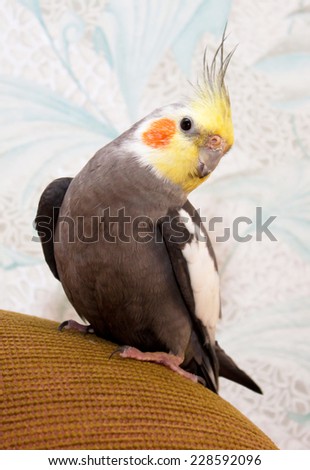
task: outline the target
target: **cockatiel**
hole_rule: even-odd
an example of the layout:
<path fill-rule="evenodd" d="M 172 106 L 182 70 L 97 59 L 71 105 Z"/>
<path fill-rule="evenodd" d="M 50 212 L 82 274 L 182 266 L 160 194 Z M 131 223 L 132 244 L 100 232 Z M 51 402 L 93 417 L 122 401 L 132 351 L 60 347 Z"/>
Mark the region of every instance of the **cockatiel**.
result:
<path fill-rule="evenodd" d="M 82 319 L 86 319 L 95 333 L 120 345 L 119 353 L 124 357 L 161 363 L 184 376 L 199 382 L 217 393 L 219 374 L 261 394 L 260 389 L 246 373 L 239 369 L 230 357 L 221 349 L 216 340 L 216 326 L 221 313 L 219 279 L 215 255 L 199 214 L 187 199 L 189 193 L 207 179 L 233 144 L 233 128 L 229 97 L 224 78 L 232 53 L 224 57 L 224 37 L 209 68 L 204 56 L 204 74 L 193 98 L 184 104 L 175 104 L 157 109 L 96 153 L 75 178 L 58 178 L 46 188 L 41 197 L 35 222 L 41 240 L 46 261 L 55 277 L 60 280 L 68 298 Z"/>

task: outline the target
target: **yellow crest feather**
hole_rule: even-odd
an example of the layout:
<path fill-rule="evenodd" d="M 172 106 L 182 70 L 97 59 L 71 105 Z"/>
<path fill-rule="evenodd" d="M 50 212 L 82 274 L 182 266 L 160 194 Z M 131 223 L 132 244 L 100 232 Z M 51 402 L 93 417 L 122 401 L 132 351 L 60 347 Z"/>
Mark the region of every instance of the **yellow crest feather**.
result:
<path fill-rule="evenodd" d="M 221 135 L 226 141 L 229 147 L 233 145 L 234 137 L 229 94 L 225 82 L 225 76 L 228 66 L 237 46 L 224 58 L 224 47 L 226 28 L 223 33 L 221 44 L 217 48 L 210 66 L 207 61 L 207 48 L 204 53 L 203 64 L 203 77 L 202 81 L 198 82 L 195 88 L 196 98 L 190 104 L 190 105 L 198 119 L 212 133 Z"/>

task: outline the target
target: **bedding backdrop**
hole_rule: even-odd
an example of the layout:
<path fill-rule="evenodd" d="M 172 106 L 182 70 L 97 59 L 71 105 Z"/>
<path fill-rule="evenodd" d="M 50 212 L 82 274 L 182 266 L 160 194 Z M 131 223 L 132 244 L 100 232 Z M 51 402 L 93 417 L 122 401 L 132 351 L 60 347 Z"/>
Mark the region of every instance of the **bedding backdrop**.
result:
<path fill-rule="evenodd" d="M 310 449 L 310 191 L 309 179 L 310 137 L 309 125 L 310 65 L 310 3 L 302 0 L 266 0 L 258 2 L 237 0 L 1 0 L 0 97 L 0 200 L 1 214 L 0 225 L 1 307 L 61 321 L 74 315 L 60 285 L 52 276 L 44 261 L 39 243 L 33 241 L 32 223 L 40 194 L 46 185 L 55 177 L 75 175 L 95 151 L 156 107 L 181 100 L 192 91 L 187 80 L 195 81 L 201 71 L 204 48 L 208 46 L 210 58 L 218 45 L 226 22 L 228 27 L 227 51 L 240 43 L 227 72 L 235 127 L 236 144 L 208 181 L 190 197 L 206 217 L 219 261 L 222 288 L 223 316 L 219 332 L 220 343 L 262 386 L 265 395 L 260 396 L 222 380 L 221 394 L 264 430 L 281 448 Z M 261 233 L 261 226 L 270 216 L 276 216 L 267 227 L 271 233 Z M 240 222 L 236 233 L 236 217 L 249 217 Z M 219 240 L 228 228 L 230 232 L 226 241 Z M 212 225 L 212 217 L 223 217 Z"/>

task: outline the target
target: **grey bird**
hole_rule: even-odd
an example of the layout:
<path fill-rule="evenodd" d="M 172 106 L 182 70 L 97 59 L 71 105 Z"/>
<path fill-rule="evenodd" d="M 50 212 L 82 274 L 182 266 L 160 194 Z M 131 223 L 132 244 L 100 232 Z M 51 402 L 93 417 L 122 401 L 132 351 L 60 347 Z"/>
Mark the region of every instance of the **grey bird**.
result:
<path fill-rule="evenodd" d="M 200 382 L 214 392 L 218 392 L 219 375 L 241 384 L 258 393 L 262 393 L 257 384 L 221 349 L 216 340 L 216 327 L 221 314 L 219 276 L 214 252 L 210 240 L 198 213 L 187 199 L 190 192 L 207 179 L 233 144 L 233 129 L 229 97 L 224 78 L 231 54 L 224 58 L 222 42 L 210 67 L 205 62 L 203 79 L 194 97 L 183 104 L 170 105 L 156 110 L 99 151 L 74 178 L 61 178 L 54 181 L 46 188 L 41 197 L 35 222 L 41 240 L 45 258 L 54 276 L 59 279 L 69 300 L 81 318 L 87 320 L 95 333 L 120 345 L 119 353 L 122 357 L 161 363 L 189 379 Z"/>

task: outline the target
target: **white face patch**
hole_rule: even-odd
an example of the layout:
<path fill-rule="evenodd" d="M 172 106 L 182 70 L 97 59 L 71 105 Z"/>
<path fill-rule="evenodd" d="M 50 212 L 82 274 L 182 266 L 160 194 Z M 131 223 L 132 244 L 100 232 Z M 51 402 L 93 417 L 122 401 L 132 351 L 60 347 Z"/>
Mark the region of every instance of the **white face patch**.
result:
<path fill-rule="evenodd" d="M 187 262 L 195 303 L 195 314 L 201 321 L 208 331 L 212 342 L 214 343 L 216 327 L 220 312 L 220 301 L 219 278 L 218 273 L 215 267 L 214 262 L 202 233 L 197 225 L 193 221 L 189 214 L 183 208 L 179 212 L 181 219 L 187 229 L 193 236 L 192 241 L 186 244 L 183 250 L 183 255 Z"/>

